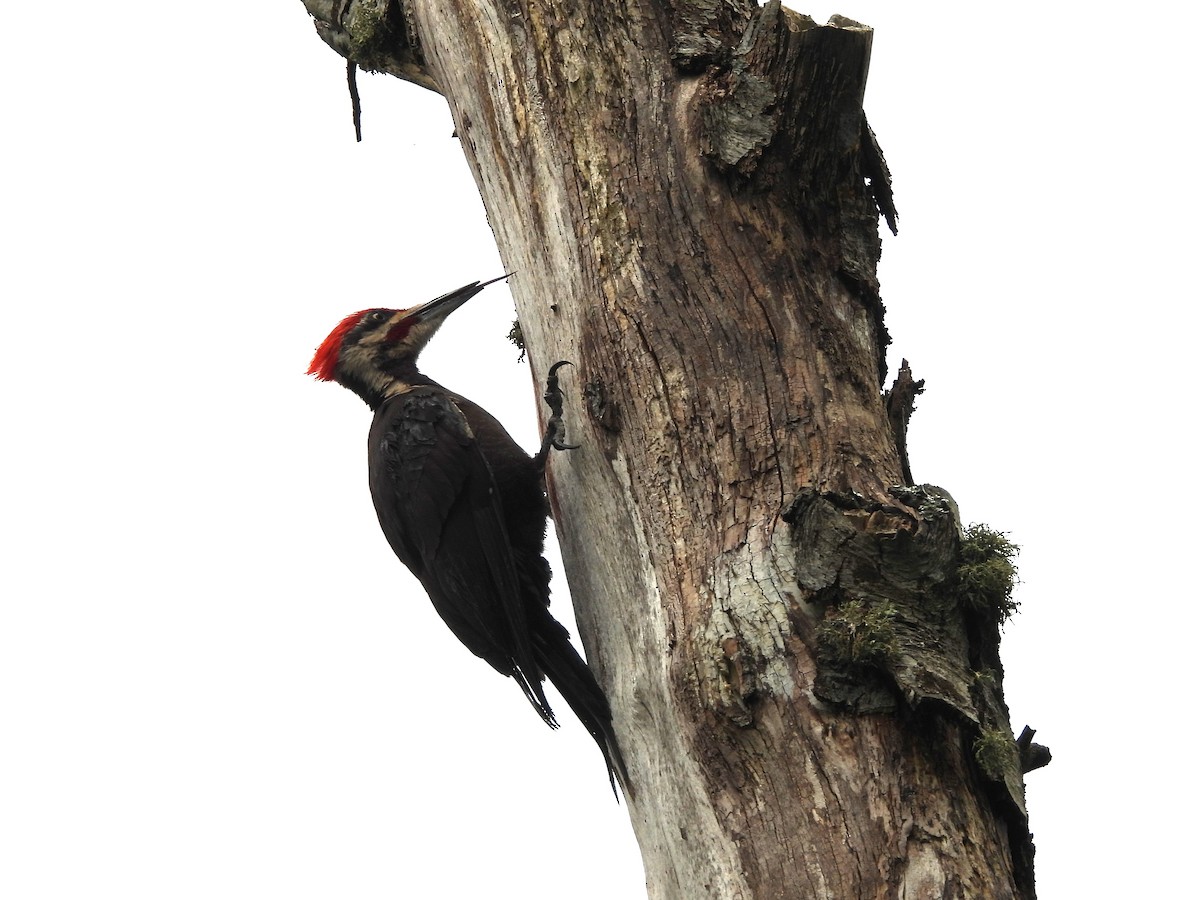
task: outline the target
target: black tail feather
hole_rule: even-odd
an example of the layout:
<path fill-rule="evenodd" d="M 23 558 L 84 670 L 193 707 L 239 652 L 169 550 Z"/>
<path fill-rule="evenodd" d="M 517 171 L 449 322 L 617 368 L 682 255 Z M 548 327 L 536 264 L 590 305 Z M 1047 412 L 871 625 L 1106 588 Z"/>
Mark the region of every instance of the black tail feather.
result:
<path fill-rule="evenodd" d="M 627 795 L 631 795 L 629 776 L 613 729 L 611 708 L 593 673 L 570 642 L 566 629 L 547 613 L 544 621 L 539 623 L 534 636 L 533 649 L 540 667 L 596 742 L 604 756 L 613 790 L 617 795 L 617 781 Z"/>

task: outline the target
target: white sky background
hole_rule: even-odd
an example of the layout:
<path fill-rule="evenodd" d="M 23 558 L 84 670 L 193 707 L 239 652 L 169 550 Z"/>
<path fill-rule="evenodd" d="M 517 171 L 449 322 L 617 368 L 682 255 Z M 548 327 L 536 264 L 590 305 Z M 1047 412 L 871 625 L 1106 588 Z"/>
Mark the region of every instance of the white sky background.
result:
<path fill-rule="evenodd" d="M 350 393 L 303 376 L 313 348 L 345 313 L 370 305 L 406 306 L 503 269 L 442 99 L 385 76 L 360 76 L 366 142 L 354 144 L 342 61 L 319 41 L 299 0 L 235 5 L 61 3 L 22 8 L 0 60 L 6 159 L 2 210 L 5 353 L 0 651 L 0 896 L 7 898 L 634 898 L 642 895 L 642 869 L 624 807 L 613 802 L 595 746 L 568 713 L 558 734 L 546 730 L 515 687 L 457 645 L 380 536 L 365 485 L 367 408 Z M 1189 510 L 1194 467 L 1195 243 L 1195 14 L 1162 3 L 1100 12 L 1093 4 L 848 3 L 797 8 L 821 20 L 838 11 L 877 28 L 866 107 L 894 174 L 901 237 L 885 237 L 881 274 L 896 367 L 902 354 L 929 385 L 910 428 L 914 476 L 952 490 L 967 521 L 985 521 L 1021 543 L 1021 613 L 1006 630 L 1003 650 L 1014 726 L 1033 725 L 1056 758 L 1027 779 L 1042 898 L 1175 896 L 1194 881 L 1193 672 L 1198 621 Z M 424 358 L 426 371 L 493 410 L 528 447 L 535 445 L 535 391 L 505 336 L 514 313 L 505 288 L 496 285 L 451 319 Z"/>

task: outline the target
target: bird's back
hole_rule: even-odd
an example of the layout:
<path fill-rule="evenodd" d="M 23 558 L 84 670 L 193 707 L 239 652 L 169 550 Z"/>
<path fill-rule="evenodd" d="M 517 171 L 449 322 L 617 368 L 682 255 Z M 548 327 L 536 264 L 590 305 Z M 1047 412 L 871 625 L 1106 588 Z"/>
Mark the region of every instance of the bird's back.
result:
<path fill-rule="evenodd" d="M 377 409 L 370 435 L 370 486 L 382 528 L 397 555 L 418 576 L 439 614 L 463 644 L 503 674 L 513 676 L 546 723 L 557 725 L 540 683 L 548 676 L 593 737 L 604 754 L 610 775 L 628 781 L 613 730 L 609 705 L 592 672 L 571 644 L 567 631 L 548 611 L 550 570 L 542 554 L 548 509 L 539 468 L 485 409 L 434 384 L 422 384 L 389 399 Z"/>
<path fill-rule="evenodd" d="M 552 720 L 540 684 L 543 673 L 536 660 L 530 636 L 548 600 L 549 569 L 542 555 L 547 504 L 533 463 L 496 420 L 477 405 L 434 384 L 424 384 L 391 397 L 377 410 L 370 434 L 369 461 L 371 491 L 382 528 L 396 554 L 422 582 L 439 614 L 463 644 L 499 671 L 517 678 L 545 719 Z"/>

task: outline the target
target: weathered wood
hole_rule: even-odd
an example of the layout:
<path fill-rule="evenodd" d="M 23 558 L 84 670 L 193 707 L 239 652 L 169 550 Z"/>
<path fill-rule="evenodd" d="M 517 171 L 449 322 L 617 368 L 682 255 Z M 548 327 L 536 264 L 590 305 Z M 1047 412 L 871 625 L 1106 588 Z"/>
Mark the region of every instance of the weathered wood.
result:
<path fill-rule="evenodd" d="M 883 396 L 891 429 L 901 460 L 903 481 L 905 485 L 912 485 L 913 481 L 907 451 L 907 431 L 910 418 L 915 408 L 915 398 L 924 391 L 924 380 L 914 380 L 907 359 L 903 359 L 897 376 L 891 388 Z"/>
<path fill-rule="evenodd" d="M 882 393 L 887 339 L 876 276 L 879 210 L 895 226 L 888 172 L 861 108 L 871 46 L 871 29 L 839 17 L 824 27 L 777 4 L 666 2 L 601 4 L 531 0 L 306 1 L 331 46 L 362 64 L 433 87 L 445 94 L 509 272 L 536 381 L 557 358 L 576 362 L 578 392 L 567 402 L 568 430 L 583 447 L 551 459 L 549 490 L 567 574 L 588 658 L 611 697 L 619 738 L 636 788 L 629 809 L 645 860 L 652 898 L 1033 896 L 1031 852 L 1016 768 L 984 772 L 972 747 L 1007 726 L 990 625 L 969 619 L 952 595 L 959 538 L 956 508 L 938 488 L 910 488 Z M 987 661 L 988 685 L 971 674 Z"/>

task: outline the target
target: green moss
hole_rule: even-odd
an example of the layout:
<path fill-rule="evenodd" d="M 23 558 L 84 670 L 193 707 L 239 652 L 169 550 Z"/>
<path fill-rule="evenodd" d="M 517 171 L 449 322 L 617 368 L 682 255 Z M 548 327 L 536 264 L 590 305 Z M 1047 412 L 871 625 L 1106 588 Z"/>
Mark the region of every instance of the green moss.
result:
<path fill-rule="evenodd" d="M 841 604 L 830 610 L 818 628 L 818 640 L 820 648 L 831 659 L 839 662 L 865 665 L 885 663 L 896 655 L 898 647 L 894 624 L 896 610 L 893 604 L 886 603 L 870 606 L 859 600 L 852 600 Z"/>
<path fill-rule="evenodd" d="M 351 40 L 351 55 L 362 68 L 375 69 L 379 63 L 376 58 L 388 43 L 391 37 L 391 30 L 387 20 L 387 0 L 361 0 L 353 5 L 344 27 Z"/>
<path fill-rule="evenodd" d="M 966 529 L 962 543 L 956 593 L 960 601 L 966 606 L 1004 623 L 1018 608 L 1019 604 L 1011 598 L 1017 579 L 1017 570 L 1013 560 L 1020 550 L 1003 533 L 991 530 L 986 525 L 974 524 Z"/>
<path fill-rule="evenodd" d="M 985 729 L 975 741 L 973 745 L 973 751 L 976 762 L 987 776 L 997 781 L 1003 781 L 1009 772 L 1016 771 L 1018 759 L 1015 741 L 1009 733 L 1000 729 Z"/>
<path fill-rule="evenodd" d="M 526 354 L 526 347 L 523 336 L 523 332 L 519 320 L 514 320 L 512 327 L 507 335 L 507 339 L 521 351 L 517 361 L 523 360 Z"/>

